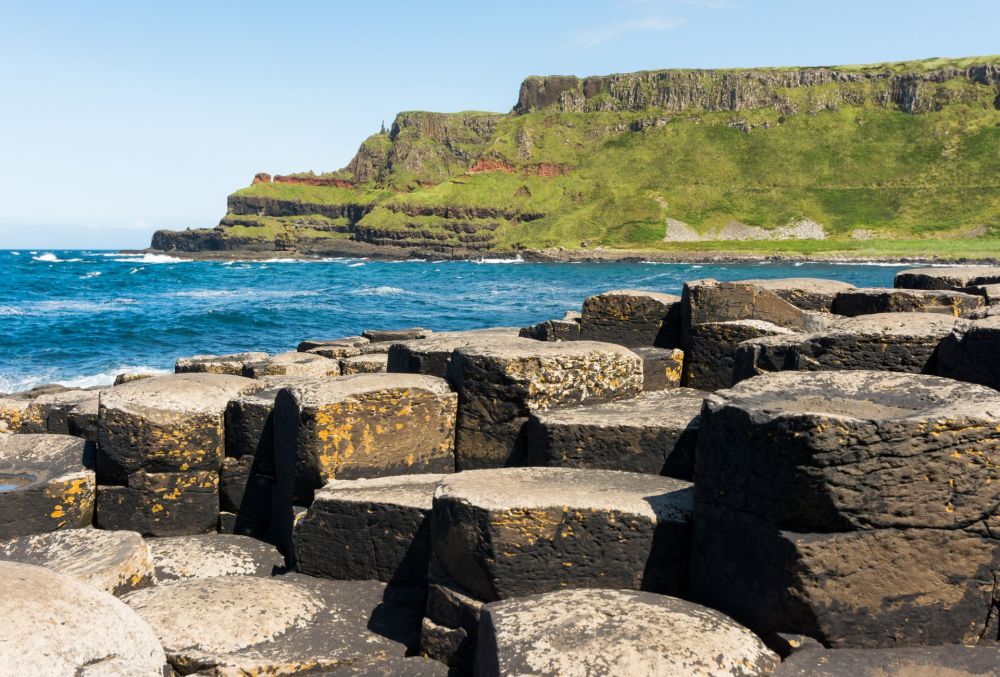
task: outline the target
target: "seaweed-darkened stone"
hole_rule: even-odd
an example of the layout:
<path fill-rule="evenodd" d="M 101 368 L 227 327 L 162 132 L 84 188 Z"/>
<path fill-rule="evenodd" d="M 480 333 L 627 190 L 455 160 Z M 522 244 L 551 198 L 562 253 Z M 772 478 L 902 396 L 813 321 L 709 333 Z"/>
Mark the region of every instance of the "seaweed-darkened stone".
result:
<path fill-rule="evenodd" d="M 1000 646 L 977 646 L 945 645 L 928 647 L 903 647 L 884 649 L 822 649 L 806 651 L 788 658 L 771 674 L 775 677 L 914 677 L 922 676 L 961 677 L 983 677 L 996 674 L 1000 663 Z"/>
<path fill-rule="evenodd" d="M 294 540 L 298 570 L 309 575 L 338 579 L 375 579 L 401 585 L 422 587 L 426 585 L 430 542 L 430 514 L 434 492 L 438 484 L 447 475 L 427 474 L 329 482 L 318 491 L 306 515 L 295 527 Z"/>
<path fill-rule="evenodd" d="M 707 393 L 684 388 L 642 394 L 638 398 L 574 407 L 563 407 L 533 414 L 528 429 L 527 458 L 529 465 L 593 468 L 660 474 L 690 480 L 693 475 L 695 447 L 702 401 Z"/>
<path fill-rule="evenodd" d="M 147 541 L 158 581 L 167 581 L 224 576 L 270 576 L 284 566 L 284 559 L 274 546 L 248 536 L 229 534 L 202 534 L 150 539 Z"/>
<path fill-rule="evenodd" d="M 776 279 L 753 279 L 741 281 L 773 293 L 782 299 L 803 310 L 821 312 L 830 312 L 836 295 L 855 288 L 852 284 L 842 281 L 816 278 L 778 278 Z"/>
<path fill-rule="evenodd" d="M 768 337 L 746 341 L 737 347 L 734 358 L 733 375 L 735 383 L 766 372 L 790 370 L 805 371 L 867 369 L 914 373 L 934 373 L 937 347 L 955 325 L 955 317 L 936 313 L 884 313 L 840 320 L 827 329 L 818 332 Z"/>
<path fill-rule="evenodd" d="M 459 393 L 459 411 L 456 438 L 456 455 L 459 469 L 498 467 L 517 463 L 524 452 L 524 426 L 530 413 L 565 405 L 607 401 L 637 395 L 642 389 L 642 362 L 638 356 L 620 345 L 587 341 L 549 343 L 519 338 L 501 343 L 462 348 L 455 351 L 449 369 L 449 380 Z"/>
<path fill-rule="evenodd" d="M 938 350 L 936 364 L 936 373 L 941 376 L 984 385 L 1000 390 L 1000 315 L 974 321 L 957 323 L 950 334 L 941 342 Z"/>
<path fill-rule="evenodd" d="M 320 378 L 327 377 L 334 377 L 340 375 L 339 362 L 320 355 L 304 352 L 290 351 L 259 360 L 246 362 L 243 367 L 242 375 L 254 379 L 279 376 L 304 376 Z"/>
<path fill-rule="evenodd" d="M 362 332 L 362 336 L 373 343 L 382 342 L 393 342 L 414 340 L 427 338 L 433 331 L 417 327 L 392 330 L 366 330 Z"/>
<path fill-rule="evenodd" d="M 343 374 L 347 375 L 365 373 L 376 373 L 385 372 L 387 367 L 388 357 L 387 353 L 370 353 L 366 354 L 340 359 L 340 367 Z"/>
<path fill-rule="evenodd" d="M 246 352 L 241 353 L 222 355 L 197 355 L 178 359 L 175 364 L 175 373 L 205 373 L 216 374 L 241 375 L 246 363 L 259 361 L 267 358 L 268 354 L 264 352 Z"/>
<path fill-rule="evenodd" d="M 78 579 L 96 588 L 112 594 L 120 594 L 156 583 L 152 561 L 147 545 L 138 533 L 127 531 L 110 531 L 88 528 L 62 530 L 44 534 L 17 537 L 0 543 L 0 559 L 41 566 Z"/>
<path fill-rule="evenodd" d="M 852 317 L 871 314 L 895 312 L 943 313 L 957 317 L 964 316 L 985 304 L 983 297 L 950 290 L 918 290 L 887 288 L 863 288 L 843 292 L 837 295 L 832 307 L 833 313 Z"/>
<path fill-rule="evenodd" d="M 554 592 L 489 603 L 483 609 L 478 635 L 475 670 L 477 677 L 499 677 L 506 675 L 562 676 L 567 675 L 616 675 L 624 677 L 642 677 L 648 675 L 676 675 L 703 676 L 734 675 L 752 677 L 770 673 L 781 661 L 756 635 L 719 612 L 673 597 L 631 590 L 580 590 Z"/>
<path fill-rule="evenodd" d="M 630 349 L 643 360 L 643 391 L 656 391 L 680 386 L 682 377 L 684 353 L 679 349 L 669 349 L 653 347 L 637 347 Z"/>
<path fill-rule="evenodd" d="M 452 354 L 456 349 L 479 345 L 496 345 L 509 339 L 517 339 L 518 330 L 507 328 L 488 329 L 450 332 L 440 332 L 427 339 L 397 343 L 391 346 L 388 352 L 387 372 L 416 373 L 446 378 Z"/>
<path fill-rule="evenodd" d="M 580 324 L 580 339 L 613 343 L 629 347 L 652 346 L 672 348 L 679 346 L 680 326 L 680 297 L 673 295 L 650 291 L 636 290 L 613 290 L 585 299 Z"/>
<path fill-rule="evenodd" d="M 684 356 L 684 372 L 682 381 L 686 386 L 703 390 L 715 390 L 731 386 L 734 381 L 734 366 L 736 362 L 737 347 L 743 341 L 765 337 L 784 337 L 796 335 L 790 330 L 762 320 L 735 320 L 731 321 L 698 323 L 692 326 L 688 335 L 688 343 Z"/>
<path fill-rule="evenodd" d="M 0 561 L 0 618 L 4 619 L 3 637 L 0 641 L 0 665 L 6 675 L 126 675 L 138 677 L 162 677 L 167 662 L 160 643 L 151 628 L 127 606 L 113 596 L 75 578 L 45 568 L 14 562 Z"/>
<path fill-rule="evenodd" d="M 84 440 L 74 437 L 59 435 L 20 434 L 16 435 L 0 435 L 0 539 L 90 525 L 94 511 L 95 479 L 93 468 L 92 447 Z"/>
<path fill-rule="evenodd" d="M 962 266 L 960 267 L 939 267 L 908 269 L 896 273 L 894 280 L 894 287 L 898 288 L 919 289 L 954 289 L 984 284 L 1000 283 L 1000 267 L 982 266 Z"/>
<path fill-rule="evenodd" d="M 402 658 L 416 641 L 421 596 L 393 590 L 376 581 L 330 581 L 292 574 L 279 577 L 231 576 L 185 580 L 132 593 L 122 598 L 137 614 L 149 623 L 164 645 L 171 666 L 183 675 L 198 671 L 226 674 L 289 674 L 307 666 L 313 671 L 333 670 L 343 665 L 382 658 Z"/>
<path fill-rule="evenodd" d="M 206 471 L 171 473 L 149 473 L 138 471 L 128 477 L 126 485 L 98 485 L 94 525 L 104 529 L 127 529 L 153 536 L 169 536 L 210 532 L 217 530 L 219 510 L 218 471 Z"/>

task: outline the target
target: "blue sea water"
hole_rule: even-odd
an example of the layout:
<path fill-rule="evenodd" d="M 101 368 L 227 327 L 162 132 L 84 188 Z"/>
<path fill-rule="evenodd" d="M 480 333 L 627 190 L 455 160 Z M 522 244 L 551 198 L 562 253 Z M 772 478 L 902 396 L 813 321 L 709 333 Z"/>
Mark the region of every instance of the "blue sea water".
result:
<path fill-rule="evenodd" d="M 520 261 L 412 261 L 388 262 L 357 259 L 238 261 L 187 261 L 160 255 L 133 255 L 100 251 L 0 251 L 0 392 L 12 392 L 43 383 L 57 382 L 80 387 L 110 383 L 121 371 L 170 371 L 177 356 L 255 350 L 278 352 L 292 349 L 303 338 L 323 339 L 358 333 L 364 329 L 421 326 L 436 330 L 525 325 L 578 310 L 586 296 L 613 288 L 637 288 L 679 293 L 684 280 L 712 277 L 722 280 L 747 278 L 818 277 L 843 280 L 862 286 L 890 286 L 898 266 L 871 264 L 777 263 L 710 265 L 643 263 L 531 263 Z"/>

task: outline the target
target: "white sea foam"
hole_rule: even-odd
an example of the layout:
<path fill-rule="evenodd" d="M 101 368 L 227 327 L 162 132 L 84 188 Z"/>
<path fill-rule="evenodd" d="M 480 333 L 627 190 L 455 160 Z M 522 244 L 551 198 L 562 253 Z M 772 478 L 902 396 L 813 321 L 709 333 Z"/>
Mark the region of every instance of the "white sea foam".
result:
<path fill-rule="evenodd" d="M 60 262 L 63 260 L 58 258 L 55 254 L 48 252 L 37 256 L 32 256 L 33 260 L 43 262 Z"/>
<path fill-rule="evenodd" d="M 363 262 L 358 262 L 349 264 L 348 267 L 360 267 L 365 265 L 365 262 L 361 261 Z"/>
<path fill-rule="evenodd" d="M 12 251 L 9 253 L 13 256 L 19 256 L 20 254 L 20 252 L 16 251 Z"/>
<path fill-rule="evenodd" d="M 80 279 L 86 279 L 98 277 L 102 275 L 102 271 L 94 271 L 92 272 L 87 273 L 84 275 L 80 276 Z"/>
<path fill-rule="evenodd" d="M 22 310 L 13 306 L 5 305 L 0 307 L 0 316 L 19 316 L 24 314 Z"/>
<path fill-rule="evenodd" d="M 410 294 L 407 290 L 398 287 L 386 286 L 380 286 L 376 287 L 364 287 L 353 289 L 349 293 L 356 296 L 396 296 Z"/>
<path fill-rule="evenodd" d="M 176 263 L 189 262 L 189 260 L 162 254 L 152 254 L 146 253 L 141 256 L 131 256 L 120 258 L 115 258 L 114 261 L 118 262 L 156 264 Z M 114 254 L 111 256 L 120 256 L 120 254 Z"/>
<path fill-rule="evenodd" d="M 470 260 L 472 262 L 478 264 L 515 264 L 524 263 L 524 259 L 519 255 L 512 258 L 483 258 Z"/>
<path fill-rule="evenodd" d="M 114 368 L 101 372 L 76 376 L 61 374 L 54 368 L 45 369 L 39 372 L 27 375 L 14 376 L 6 374 L 0 374 L 0 392 L 20 392 L 44 384 L 56 384 L 71 388 L 86 388 L 111 385 L 118 374 L 125 373 L 150 374 L 154 375 L 172 373 L 168 370 L 142 365 L 122 364 Z"/>

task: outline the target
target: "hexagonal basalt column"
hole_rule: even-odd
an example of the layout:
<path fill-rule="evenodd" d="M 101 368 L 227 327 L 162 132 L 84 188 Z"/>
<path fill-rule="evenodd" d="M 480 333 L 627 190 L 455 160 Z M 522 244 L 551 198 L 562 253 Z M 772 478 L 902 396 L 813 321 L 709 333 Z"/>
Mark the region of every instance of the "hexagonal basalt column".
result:
<path fill-rule="evenodd" d="M 250 378 L 259 379 L 266 377 L 286 376 L 331 377 L 341 375 L 338 361 L 320 355 L 303 352 L 289 351 L 260 360 L 244 363 L 242 375 Z"/>
<path fill-rule="evenodd" d="M 833 313 L 853 317 L 861 315 L 894 312 L 942 313 L 954 316 L 965 316 L 976 309 L 986 305 L 983 296 L 947 290 L 924 290 L 863 288 L 843 292 L 837 295 L 832 307 Z"/>
<path fill-rule="evenodd" d="M 674 348 L 679 345 L 680 325 L 680 297 L 652 291 L 632 290 L 613 290 L 588 298 L 584 301 L 580 327 L 580 339 L 613 343 L 630 347 L 652 346 Z"/>
<path fill-rule="evenodd" d="M 502 328 L 449 332 L 439 332 L 425 339 L 395 343 L 388 349 L 387 372 L 416 373 L 446 378 L 452 354 L 456 349 L 482 345 L 489 346 L 517 339 L 518 330 Z"/>
<path fill-rule="evenodd" d="M 1000 283 L 1000 267 L 986 266 L 962 266 L 954 267 L 920 268 L 904 270 L 897 273 L 894 279 L 894 287 L 910 289 L 955 289 L 986 284 Z"/>
<path fill-rule="evenodd" d="M 1000 316 L 991 316 L 977 321 L 957 323 L 950 334 L 941 342 L 936 356 L 935 373 L 946 377 L 988 386 L 1000 390 Z"/>
<path fill-rule="evenodd" d="M 269 355 L 264 352 L 246 352 L 226 355 L 196 355 L 178 359 L 175 364 L 175 373 L 202 373 L 234 375 L 238 376 L 242 374 L 244 366 L 248 363 L 266 359 Z"/>

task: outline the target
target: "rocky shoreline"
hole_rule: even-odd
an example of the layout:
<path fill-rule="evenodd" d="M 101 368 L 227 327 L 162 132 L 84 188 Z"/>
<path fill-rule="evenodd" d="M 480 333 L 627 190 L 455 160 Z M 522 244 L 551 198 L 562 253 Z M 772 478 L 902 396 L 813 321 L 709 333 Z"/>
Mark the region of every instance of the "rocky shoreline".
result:
<path fill-rule="evenodd" d="M 803 278 L 725 282 L 692 279 L 679 296 L 640 290 L 613 290 L 584 299 L 579 310 L 529 327 L 440 332 L 416 328 L 365 329 L 355 336 L 307 338 L 288 352 L 182 356 L 171 375 L 120 374 L 114 386 L 78 390 L 52 386 L 0 396 L 0 580 L 4 585 L 0 671 L 16 674 L 633 675 L 829 675 L 996 674 L 1000 659 L 997 580 L 1000 566 L 1000 266 L 918 268 L 897 273 L 893 288 L 863 289 L 841 282 Z"/>

